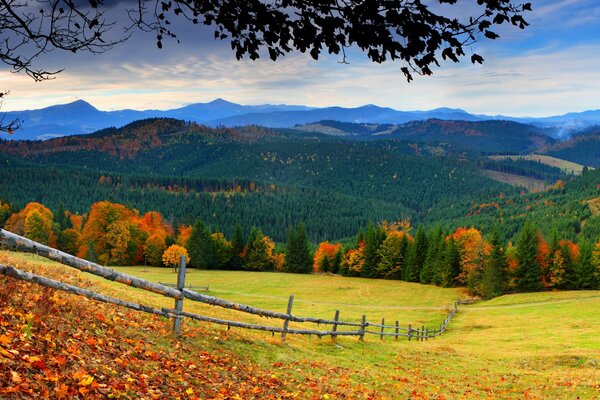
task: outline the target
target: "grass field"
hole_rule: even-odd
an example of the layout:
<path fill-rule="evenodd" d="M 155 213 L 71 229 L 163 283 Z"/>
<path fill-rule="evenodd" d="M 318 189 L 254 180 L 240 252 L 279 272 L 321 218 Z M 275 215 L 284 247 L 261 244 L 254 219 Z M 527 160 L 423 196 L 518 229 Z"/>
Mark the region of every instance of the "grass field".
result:
<path fill-rule="evenodd" d="M 503 399 L 527 398 L 548 399 L 600 399 L 600 291 L 554 292 L 507 295 L 493 300 L 462 307 L 444 337 L 424 342 L 386 339 L 382 342 L 376 337 L 368 335 L 364 343 L 354 338 L 339 338 L 336 342 L 328 338 L 289 336 L 286 344 L 266 333 L 206 325 L 205 337 L 184 339 L 200 351 L 229 352 L 252 360 L 259 365 L 307 382 L 325 382 L 336 387 L 347 385 L 362 387 L 383 398 L 402 399 L 456 399 L 460 398 Z M 444 318 L 446 305 L 465 295 L 460 289 L 446 289 L 400 282 L 336 277 L 216 271 L 191 271 L 186 279 L 193 284 L 210 286 L 210 294 L 254 306 L 284 311 L 289 293 L 295 294 L 294 314 L 331 317 L 335 309 L 341 309 L 342 319 L 355 319 L 364 313 L 374 320 L 385 316 L 386 321 L 399 320 L 403 323 L 437 324 Z M 172 306 L 172 302 L 117 284 L 93 278 L 99 289 L 112 295 L 156 305 Z M 176 274 L 164 269 L 122 266 L 121 271 L 153 281 L 174 282 Z M 62 268 L 37 257 L 11 253 L 0 253 L 1 263 L 41 263 L 48 268 Z M 186 301 L 186 310 L 228 318 L 233 312 Z M 183 328 L 188 329 L 198 325 L 186 320 Z M 262 324 L 282 322 L 262 319 Z M 324 394 L 318 398 L 335 398 Z"/>
<path fill-rule="evenodd" d="M 502 156 L 490 156 L 491 159 L 501 160 L 504 159 L 523 159 L 528 160 L 537 161 L 550 166 L 559 168 L 567 173 L 572 173 L 577 175 L 581 174 L 584 166 L 577 163 L 553 157 L 545 155 L 531 154 L 530 155 L 520 156 L 500 155 Z"/>

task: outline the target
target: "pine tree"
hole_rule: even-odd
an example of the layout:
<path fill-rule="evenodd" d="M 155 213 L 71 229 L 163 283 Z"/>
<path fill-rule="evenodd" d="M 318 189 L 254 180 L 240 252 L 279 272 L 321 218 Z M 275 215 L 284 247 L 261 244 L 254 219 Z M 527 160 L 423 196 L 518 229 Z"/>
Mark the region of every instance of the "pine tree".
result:
<path fill-rule="evenodd" d="M 232 242 L 232 256 L 230 262 L 230 267 L 233 269 L 241 269 L 243 264 L 241 255 L 244 249 L 244 244 L 245 244 L 241 227 L 238 223 L 235 228 L 234 234 Z"/>
<path fill-rule="evenodd" d="M 494 231 L 490 243 L 491 248 L 490 253 L 486 258 L 484 268 L 482 279 L 481 290 L 483 297 L 490 299 L 491 298 L 499 296 L 505 293 L 507 282 L 507 264 L 504 249 L 501 247 L 499 235 L 498 231 Z"/>
<path fill-rule="evenodd" d="M 324 273 L 330 272 L 331 266 L 330 267 L 329 257 L 325 256 L 323 257 L 322 257 L 320 265 L 320 271 L 322 271 Z"/>
<path fill-rule="evenodd" d="M 441 286 L 446 287 L 451 287 L 455 286 L 457 276 L 460 274 L 460 255 L 458 249 L 452 237 L 451 236 L 447 243 L 442 266 L 440 273 L 439 279 Z"/>
<path fill-rule="evenodd" d="M 260 229 L 256 228 L 253 228 L 249 236 L 246 252 L 244 259 L 244 269 L 251 271 L 272 271 L 275 267 L 271 258 L 270 250 L 266 238 Z"/>
<path fill-rule="evenodd" d="M 343 254 L 343 247 L 340 246 L 339 250 L 337 251 L 331 264 L 331 268 L 330 269 L 332 273 L 336 274 L 340 272 L 341 265 Z"/>
<path fill-rule="evenodd" d="M 380 277 L 378 270 L 378 265 L 381 259 L 379 252 L 379 248 L 386 238 L 386 233 L 381 227 L 370 224 L 367 229 L 365 236 L 364 264 L 360 276 L 368 278 L 376 278 Z"/>
<path fill-rule="evenodd" d="M 541 273 L 539 264 L 537 260 L 537 250 L 538 244 L 537 231 L 533 224 L 527 222 L 521 230 L 517 243 L 517 250 L 516 257 L 518 264 L 516 272 L 516 283 L 519 290 L 524 292 L 540 290 L 542 288 L 540 276 Z"/>
<path fill-rule="evenodd" d="M 213 242 L 209 231 L 201 219 L 197 219 L 193 226 L 191 235 L 187 243 L 187 248 L 190 258 L 190 267 L 204 269 L 208 269 L 214 267 L 214 255 Z"/>
<path fill-rule="evenodd" d="M 64 207 L 63 203 L 61 202 L 57 211 L 55 214 L 55 216 L 54 220 L 58 226 L 59 231 L 63 231 L 67 229 L 72 228 L 72 225 L 70 220 L 67 216 Z"/>
<path fill-rule="evenodd" d="M 428 245 L 427 252 L 420 275 L 420 282 L 423 284 L 429 284 L 433 282 L 435 271 L 435 266 L 438 259 L 438 253 L 440 245 L 440 238 L 442 234 L 441 228 L 438 227 L 432 231 L 428 240 Z"/>
<path fill-rule="evenodd" d="M 423 227 L 419 227 L 416 234 L 414 243 L 409 246 L 408 254 L 406 259 L 405 280 L 409 282 L 419 282 L 421 273 L 427 254 L 427 238 Z"/>
<path fill-rule="evenodd" d="M 575 273 L 575 289 L 598 289 L 599 285 L 595 275 L 595 269 L 593 263 L 593 258 L 592 247 L 590 243 L 586 241 L 580 242 L 580 252 L 579 259 L 576 266 Z"/>
<path fill-rule="evenodd" d="M 312 258 L 310 254 L 308 243 L 305 230 L 304 224 L 299 224 L 297 231 L 296 233 L 292 228 L 288 233 L 288 239 L 286 244 L 285 261 L 283 268 L 284 272 L 303 273 L 310 273 L 312 270 Z"/>

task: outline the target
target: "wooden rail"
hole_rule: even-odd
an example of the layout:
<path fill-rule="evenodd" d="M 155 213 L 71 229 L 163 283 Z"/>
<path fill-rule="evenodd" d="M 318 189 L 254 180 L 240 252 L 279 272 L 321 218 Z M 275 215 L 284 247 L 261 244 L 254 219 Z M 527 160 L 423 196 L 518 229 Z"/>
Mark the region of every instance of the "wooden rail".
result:
<path fill-rule="evenodd" d="M 415 328 L 410 324 L 404 329 L 396 320 L 394 325 L 386 325 L 383 318 L 380 324 L 368 322 L 364 314 L 360 323 L 339 320 L 340 311 L 336 310 L 333 320 L 292 315 L 293 295 L 289 298 L 287 313 L 282 313 L 253 307 L 198 293 L 185 287 L 185 257 L 182 258 L 179 270 L 177 285 L 151 282 L 84 260 L 7 231 L 0 229 L 0 245 L 8 249 L 33 253 L 61 263 L 67 266 L 133 287 L 142 289 L 175 299 L 174 309 L 165 308 L 159 309 L 114 298 L 37 275 L 0 264 L 0 275 L 5 275 L 10 277 L 93 299 L 99 301 L 174 319 L 173 329 L 176 334 L 180 334 L 182 317 L 226 326 L 265 331 L 273 333 L 281 333 L 281 338 L 284 342 L 287 334 L 315 335 L 319 337 L 330 336 L 334 339 L 340 336 L 357 336 L 362 341 L 366 335 L 378 335 L 382 341 L 386 337 L 404 337 L 423 341 L 442 335 L 456 314 L 460 305 L 472 303 L 478 299 L 457 300 L 442 323 L 435 330 L 425 327 Z M 183 311 L 183 299 L 187 299 L 262 317 L 284 320 L 283 326 L 268 326 L 204 316 Z M 300 329 L 288 327 L 290 322 L 303 323 L 312 323 L 320 325 L 331 325 L 331 330 Z M 341 326 L 358 328 L 355 330 L 337 330 Z M 368 330 L 369 326 L 376 330 Z"/>

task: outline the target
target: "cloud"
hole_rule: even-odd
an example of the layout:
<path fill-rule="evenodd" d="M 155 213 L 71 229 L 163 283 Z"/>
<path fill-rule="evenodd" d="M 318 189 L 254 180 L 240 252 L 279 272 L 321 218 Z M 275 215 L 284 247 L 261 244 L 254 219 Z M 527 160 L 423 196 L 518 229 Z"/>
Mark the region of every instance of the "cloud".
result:
<path fill-rule="evenodd" d="M 44 60 L 53 66 L 67 68 L 53 81 L 35 83 L 25 76 L 0 71 L 0 90 L 10 89 L 12 93 L 5 101 L 4 110 L 32 109 L 83 98 L 101 109 L 167 109 L 220 97 L 245 104 L 282 103 L 318 106 L 338 105 L 351 107 L 370 103 L 407 110 L 455 107 L 479 113 L 518 115 L 547 115 L 600 107 L 600 82 L 595 75 L 600 58 L 600 33 L 583 35 L 576 29 L 566 27 L 556 21 L 575 21 L 577 16 L 595 18 L 600 12 L 596 3 L 588 0 L 544 1 L 538 0 L 534 3 L 533 28 L 523 31 L 505 28 L 499 41 L 482 41 L 466 51 L 477 51 L 487 60 L 483 66 L 471 66 L 467 56 L 461 64 L 444 63 L 441 69 L 434 69 L 434 77 L 417 77 L 413 83 L 407 84 L 398 64 L 390 63 L 379 65 L 368 62 L 363 54 L 354 51 L 350 52 L 350 65 L 340 64 L 339 56 L 325 56 L 318 62 L 303 54 L 290 55 L 274 63 L 268 59 L 236 61 L 227 42 L 214 41 L 211 28 L 184 26 L 181 36 L 182 44 L 168 42 L 161 51 L 156 48 L 153 37 L 139 33 L 129 42 L 99 56 L 81 54 L 53 53 Z"/>

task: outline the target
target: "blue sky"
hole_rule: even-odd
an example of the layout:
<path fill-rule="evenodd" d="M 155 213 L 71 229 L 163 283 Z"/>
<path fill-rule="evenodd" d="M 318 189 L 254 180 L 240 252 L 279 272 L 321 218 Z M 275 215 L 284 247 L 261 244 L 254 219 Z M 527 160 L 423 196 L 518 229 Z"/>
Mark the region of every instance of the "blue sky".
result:
<path fill-rule="evenodd" d="M 600 3 L 596 0 L 535 0 L 528 19 L 532 26 L 523 31 L 507 27 L 501 30 L 501 38 L 495 41 L 483 40 L 475 44 L 472 49 L 486 59 L 484 66 L 474 66 L 467 60 L 461 64 L 443 63 L 441 69 L 435 69 L 433 77 L 418 77 L 408 85 L 400 72 L 401 65 L 390 63 L 380 65 L 372 64 L 359 52 L 350 52 L 350 65 L 339 64 L 337 55 L 315 61 L 302 54 L 289 55 L 282 61 L 236 61 L 227 42 L 214 42 L 209 31 L 205 37 L 183 31 L 181 46 L 170 41 L 163 50 L 156 49 L 153 37 L 139 33 L 128 42 L 100 56 L 76 54 L 53 53 L 44 60 L 47 65 L 66 68 L 55 80 L 36 83 L 27 77 L 0 70 L 0 89 L 12 91 L 3 106 L 3 110 L 31 109 L 83 99 L 104 110 L 128 108 L 139 109 L 167 109 L 197 102 L 206 102 L 218 97 L 244 104 L 282 103 L 321 106 L 337 105 L 351 107 L 370 103 L 403 110 L 430 109 L 441 107 L 463 108 L 469 112 L 518 116 L 544 116 L 600 108 Z"/>

